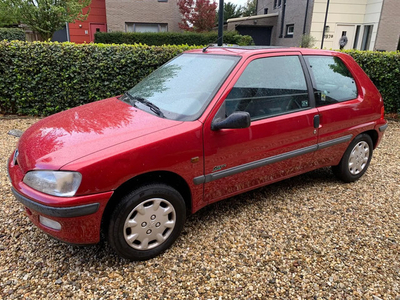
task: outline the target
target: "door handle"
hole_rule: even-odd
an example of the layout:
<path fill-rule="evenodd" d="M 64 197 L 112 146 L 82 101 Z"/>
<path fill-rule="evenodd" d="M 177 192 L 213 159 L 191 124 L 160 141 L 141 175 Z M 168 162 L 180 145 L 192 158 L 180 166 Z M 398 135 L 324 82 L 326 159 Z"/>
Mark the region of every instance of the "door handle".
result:
<path fill-rule="evenodd" d="M 314 128 L 317 129 L 319 128 L 320 124 L 320 117 L 319 115 L 315 115 L 314 118 L 313 122 L 314 124 Z"/>

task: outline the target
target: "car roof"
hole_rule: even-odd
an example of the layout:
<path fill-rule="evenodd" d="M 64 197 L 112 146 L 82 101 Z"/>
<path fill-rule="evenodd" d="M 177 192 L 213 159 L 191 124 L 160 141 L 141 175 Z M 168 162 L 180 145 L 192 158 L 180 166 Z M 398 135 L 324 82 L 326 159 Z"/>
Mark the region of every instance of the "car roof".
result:
<path fill-rule="evenodd" d="M 289 47 L 267 46 L 208 46 L 208 47 L 186 51 L 186 53 L 201 53 L 223 55 L 233 55 L 245 57 L 258 54 L 271 53 L 294 52 L 299 52 L 304 55 L 339 55 L 342 53 L 329 50 L 325 50 L 304 48 Z"/>

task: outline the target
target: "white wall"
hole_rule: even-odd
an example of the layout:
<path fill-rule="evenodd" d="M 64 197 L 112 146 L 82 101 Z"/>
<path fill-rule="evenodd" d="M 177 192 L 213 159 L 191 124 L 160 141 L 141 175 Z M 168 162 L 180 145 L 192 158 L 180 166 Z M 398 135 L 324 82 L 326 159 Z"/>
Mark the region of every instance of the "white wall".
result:
<path fill-rule="evenodd" d="M 370 50 L 374 49 L 376 37 L 382 6 L 383 0 L 331 0 L 330 3 L 327 22 L 327 26 L 329 26 L 329 30 L 325 33 L 324 46 L 325 49 L 339 49 L 339 41 L 342 31 L 346 31 L 349 42 L 345 47 L 346 49 L 353 48 L 357 25 L 361 25 L 359 35 L 358 42 L 355 48 L 360 49 L 362 44 L 364 29 L 364 25 L 373 25 L 373 29 L 369 47 Z M 312 16 L 310 35 L 316 39 L 315 47 L 320 47 L 322 39 L 323 28 L 327 4 L 327 0 L 315 0 Z"/>
<path fill-rule="evenodd" d="M 368 0 L 367 2 L 365 20 L 364 18 L 364 23 L 370 25 L 374 25 L 371 40 L 370 46 L 368 50 L 374 50 L 378 28 L 381 14 L 383 2 L 383 0 Z"/>

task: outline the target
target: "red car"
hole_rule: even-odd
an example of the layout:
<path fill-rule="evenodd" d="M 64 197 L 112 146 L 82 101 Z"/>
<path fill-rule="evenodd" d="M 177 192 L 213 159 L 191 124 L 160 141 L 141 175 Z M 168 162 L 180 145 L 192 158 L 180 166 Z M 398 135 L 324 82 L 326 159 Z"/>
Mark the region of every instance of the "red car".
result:
<path fill-rule="evenodd" d="M 68 110 L 39 121 L 23 134 L 8 164 L 13 193 L 24 206 L 31 221 L 46 233 L 60 240 L 75 244 L 90 244 L 99 242 L 101 230 L 118 255 L 133 260 L 145 260 L 160 254 L 172 244 L 183 228 L 186 216 L 213 202 L 318 168 L 332 166 L 334 173 L 345 182 L 352 182 L 360 178 L 367 170 L 373 151 L 378 145 L 387 126 L 382 98 L 375 86 L 350 56 L 339 52 L 289 48 L 211 48 L 189 51 L 168 62 L 123 95 Z"/>

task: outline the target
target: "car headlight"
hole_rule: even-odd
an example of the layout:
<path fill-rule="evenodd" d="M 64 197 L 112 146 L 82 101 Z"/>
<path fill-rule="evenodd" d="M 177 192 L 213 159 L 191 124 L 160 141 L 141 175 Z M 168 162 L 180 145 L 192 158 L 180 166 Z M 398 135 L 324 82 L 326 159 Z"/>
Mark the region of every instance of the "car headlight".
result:
<path fill-rule="evenodd" d="M 82 179 L 82 175 L 78 172 L 62 171 L 29 171 L 25 176 L 23 180 L 24 183 L 34 189 L 44 193 L 56 196 L 65 197 L 70 197 L 74 196 L 80 185 Z"/>

